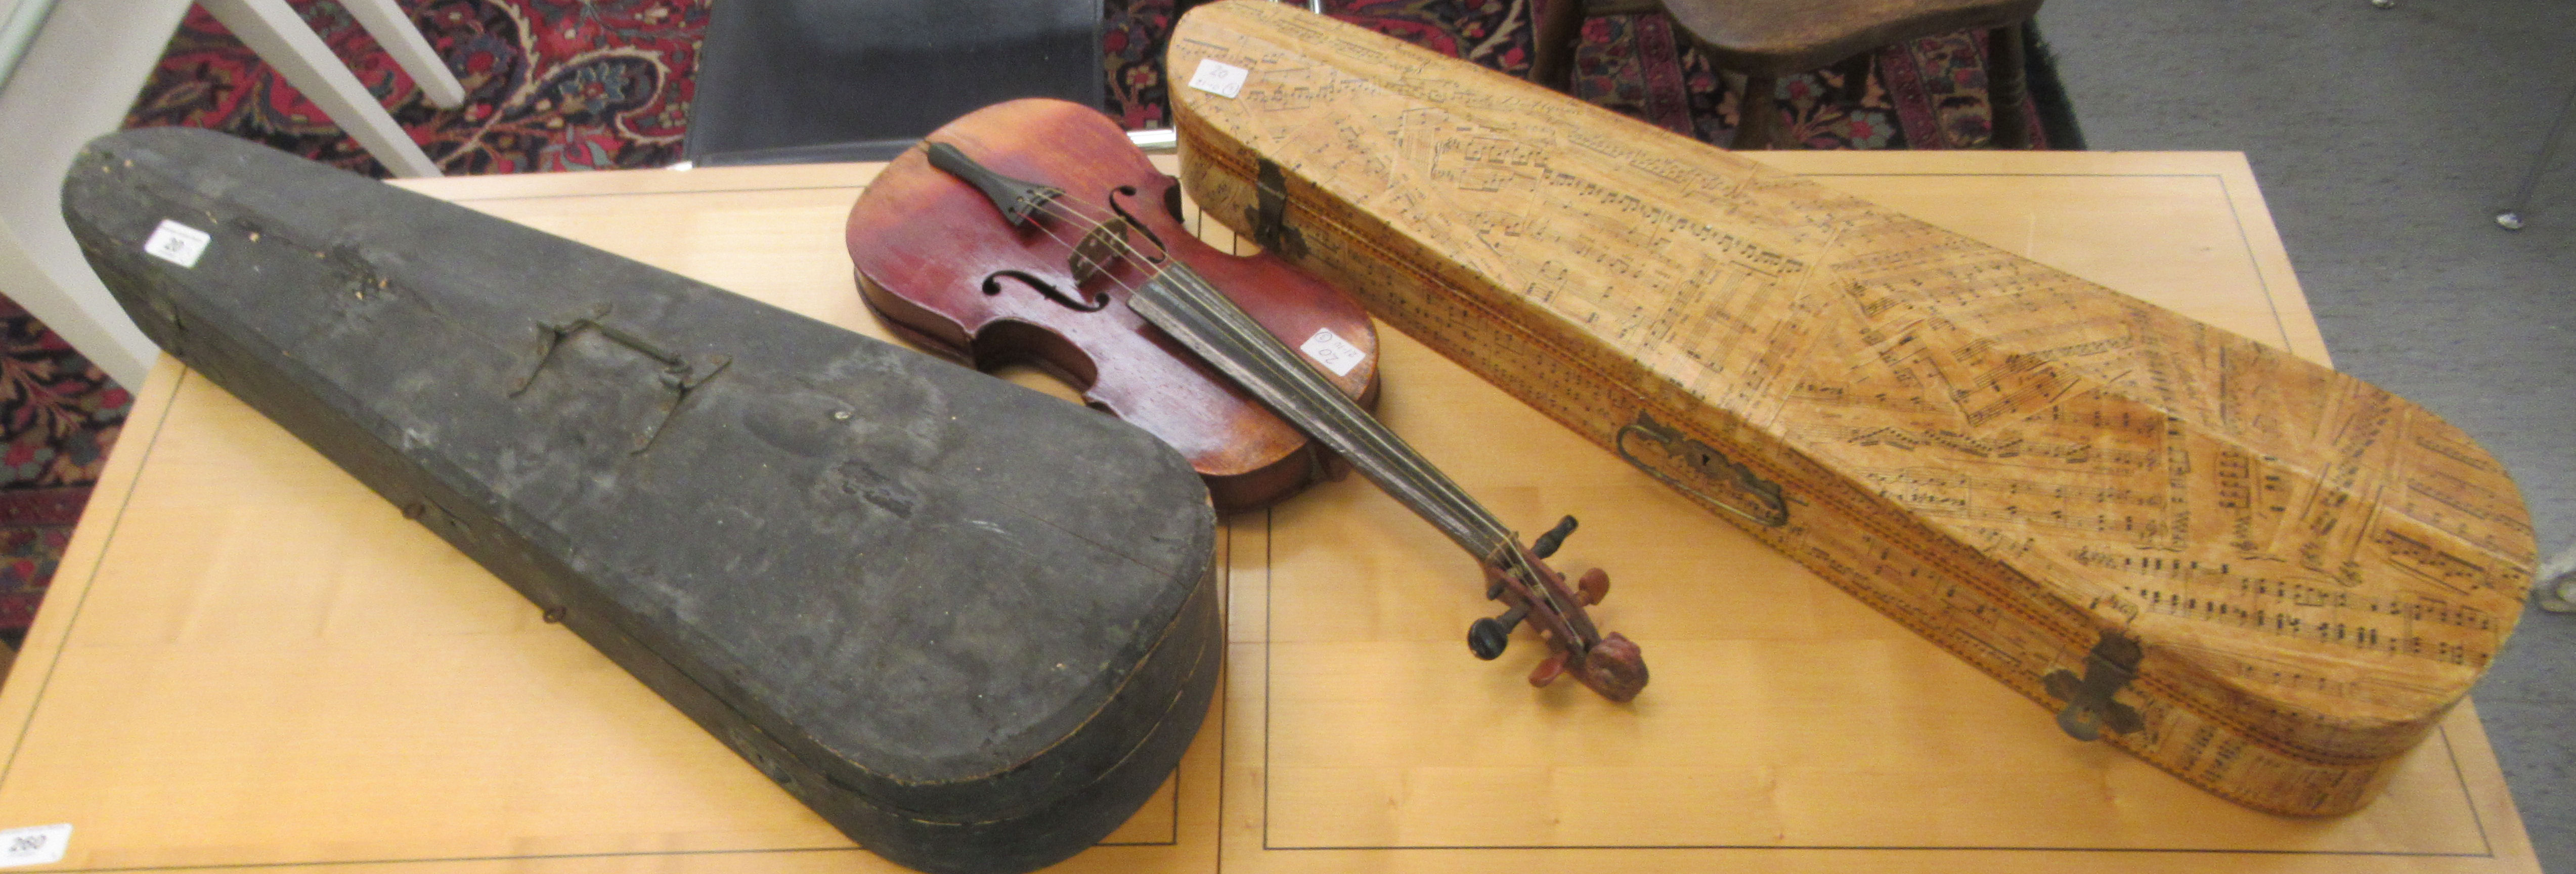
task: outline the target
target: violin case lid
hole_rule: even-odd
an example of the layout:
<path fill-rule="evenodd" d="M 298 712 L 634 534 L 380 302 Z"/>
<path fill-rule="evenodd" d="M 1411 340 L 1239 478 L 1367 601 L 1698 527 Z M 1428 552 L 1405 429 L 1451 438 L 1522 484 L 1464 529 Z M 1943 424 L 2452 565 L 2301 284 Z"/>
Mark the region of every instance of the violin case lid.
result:
<path fill-rule="evenodd" d="M 91 263 L 124 308 L 161 347 L 278 422 L 534 601 L 870 851 L 927 872 L 1019 872 L 1062 860 L 1106 836 L 1160 786 L 1197 730 L 1213 694 L 1221 645 L 1209 497 L 1182 458 L 1140 429 L 1026 389 L 570 241 L 207 131 L 158 127 L 103 136 L 78 156 L 63 185 L 63 212 Z"/>

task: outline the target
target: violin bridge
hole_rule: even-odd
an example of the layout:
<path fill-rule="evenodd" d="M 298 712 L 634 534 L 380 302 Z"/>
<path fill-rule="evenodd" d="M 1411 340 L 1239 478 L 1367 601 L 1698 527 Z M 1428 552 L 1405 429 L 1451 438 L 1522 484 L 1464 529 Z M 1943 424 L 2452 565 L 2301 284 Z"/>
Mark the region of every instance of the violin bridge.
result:
<path fill-rule="evenodd" d="M 1132 251 L 1127 243 L 1128 222 L 1124 219 L 1113 219 L 1095 227 L 1085 234 L 1068 257 L 1068 266 L 1077 284 L 1084 283 L 1106 271 L 1112 263 L 1124 253 Z"/>

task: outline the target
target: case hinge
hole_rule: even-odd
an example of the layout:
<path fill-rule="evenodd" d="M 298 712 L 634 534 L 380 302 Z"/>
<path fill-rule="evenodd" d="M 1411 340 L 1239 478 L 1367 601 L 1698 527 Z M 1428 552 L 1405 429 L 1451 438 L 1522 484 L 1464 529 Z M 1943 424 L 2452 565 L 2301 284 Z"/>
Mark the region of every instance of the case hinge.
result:
<path fill-rule="evenodd" d="M 2104 728 L 2118 735 L 2143 729 L 2144 720 L 2135 708 L 2115 700 L 2112 696 L 2136 678 L 2143 651 L 2139 642 L 2108 630 L 2089 654 L 2082 678 L 2063 668 L 2051 672 L 2043 678 L 2048 693 L 2069 703 L 2057 715 L 2058 724 L 2069 735 L 2085 742 L 2099 739 Z"/>
<path fill-rule="evenodd" d="M 1245 209 L 1255 244 L 1290 260 L 1301 260 L 1309 253 L 1301 230 L 1286 224 L 1287 196 L 1285 178 L 1280 166 L 1265 157 L 1258 161 L 1256 186 L 1257 206 Z"/>

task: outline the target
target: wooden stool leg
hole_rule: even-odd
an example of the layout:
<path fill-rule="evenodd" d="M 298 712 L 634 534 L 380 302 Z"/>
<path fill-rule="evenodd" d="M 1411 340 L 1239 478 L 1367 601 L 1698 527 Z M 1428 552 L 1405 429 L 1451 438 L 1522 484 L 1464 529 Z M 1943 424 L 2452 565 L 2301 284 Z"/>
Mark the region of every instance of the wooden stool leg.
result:
<path fill-rule="evenodd" d="M 1990 30 L 1988 37 L 1987 77 L 1989 88 L 1991 129 L 1990 146 L 2000 149 L 2027 149 L 2030 144 L 2030 120 L 2022 109 L 2027 95 L 2024 73 L 2023 26 L 2016 24 Z"/>
<path fill-rule="evenodd" d="M 1731 137 L 1728 148 L 1734 150 L 1759 150 L 1772 148 L 1772 129 L 1778 125 L 1775 93 L 1777 86 L 1776 77 L 1768 74 L 1747 74 L 1744 94 L 1739 104 L 1738 124 Z"/>
<path fill-rule="evenodd" d="M 1584 0 L 1548 0 L 1534 38 L 1534 53 L 1529 81 L 1569 95 L 1574 50 L 1579 39 L 1584 16 Z"/>

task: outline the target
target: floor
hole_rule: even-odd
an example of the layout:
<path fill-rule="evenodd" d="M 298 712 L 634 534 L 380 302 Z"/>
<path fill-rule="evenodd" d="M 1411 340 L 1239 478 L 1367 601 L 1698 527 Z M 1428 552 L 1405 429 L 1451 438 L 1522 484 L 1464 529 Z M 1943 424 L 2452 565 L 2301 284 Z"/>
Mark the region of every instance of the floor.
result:
<path fill-rule="evenodd" d="M 2338 367 L 2407 396 L 2470 432 L 2506 463 L 2524 490 L 2545 556 L 2576 548 L 2576 257 L 2576 132 L 2547 164 L 2518 232 L 2504 231 L 2493 219 L 2534 164 L 2553 116 L 2576 85 L 2576 5 L 2558 0 L 2399 0 L 2384 10 L 2368 0 L 2158 0 L 2051 0 L 2039 15 L 2091 148 L 2098 150 L 2231 150 L 2247 152 Z M 2576 616 L 2531 609 L 2473 699 L 2497 748 L 2522 816 L 2547 873 L 2576 874 Z"/>

